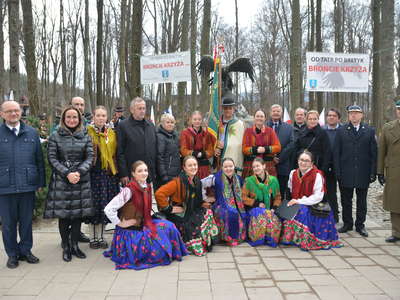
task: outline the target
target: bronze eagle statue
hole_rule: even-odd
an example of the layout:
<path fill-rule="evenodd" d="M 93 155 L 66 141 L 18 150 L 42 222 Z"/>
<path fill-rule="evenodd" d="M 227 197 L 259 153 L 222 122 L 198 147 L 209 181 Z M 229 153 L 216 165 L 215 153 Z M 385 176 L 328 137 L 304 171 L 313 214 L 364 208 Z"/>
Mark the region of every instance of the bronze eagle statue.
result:
<path fill-rule="evenodd" d="M 254 83 L 254 69 L 251 63 L 249 58 L 241 57 L 236 59 L 231 63 L 227 65 L 223 65 L 221 69 L 221 75 L 222 83 L 221 81 L 222 91 L 222 95 L 228 91 L 232 92 L 234 84 L 230 74 L 232 72 L 245 72 Z M 197 64 L 196 67 L 199 73 L 203 76 L 208 76 L 214 69 L 214 62 L 213 58 L 209 55 L 204 55 Z M 212 77 L 209 81 L 210 86 L 212 84 L 213 78 Z"/>

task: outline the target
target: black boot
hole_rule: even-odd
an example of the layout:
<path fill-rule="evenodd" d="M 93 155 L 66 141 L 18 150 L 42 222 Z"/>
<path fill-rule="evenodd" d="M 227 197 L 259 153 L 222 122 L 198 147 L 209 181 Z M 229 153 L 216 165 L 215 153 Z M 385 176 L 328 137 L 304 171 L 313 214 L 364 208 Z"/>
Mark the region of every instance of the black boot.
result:
<path fill-rule="evenodd" d="M 67 262 L 70 262 L 72 258 L 71 255 L 71 248 L 69 242 L 64 243 L 63 241 L 61 245 L 63 250 L 62 255 L 62 259 Z"/>
<path fill-rule="evenodd" d="M 86 258 L 86 257 L 85 253 L 82 252 L 79 247 L 77 242 L 72 242 L 71 253 L 71 254 L 76 256 L 78 258 L 82 259 Z"/>

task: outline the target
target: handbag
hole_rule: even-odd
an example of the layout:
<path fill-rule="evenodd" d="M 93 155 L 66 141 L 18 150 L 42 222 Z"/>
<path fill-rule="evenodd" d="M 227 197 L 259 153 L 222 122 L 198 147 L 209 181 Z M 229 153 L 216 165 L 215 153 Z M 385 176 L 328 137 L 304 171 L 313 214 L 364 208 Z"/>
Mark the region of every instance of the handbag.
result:
<path fill-rule="evenodd" d="M 319 217 L 324 218 L 328 217 L 331 211 L 331 208 L 328 202 L 322 202 L 322 201 L 318 203 L 310 206 L 311 212 L 312 215 L 315 216 Z"/>

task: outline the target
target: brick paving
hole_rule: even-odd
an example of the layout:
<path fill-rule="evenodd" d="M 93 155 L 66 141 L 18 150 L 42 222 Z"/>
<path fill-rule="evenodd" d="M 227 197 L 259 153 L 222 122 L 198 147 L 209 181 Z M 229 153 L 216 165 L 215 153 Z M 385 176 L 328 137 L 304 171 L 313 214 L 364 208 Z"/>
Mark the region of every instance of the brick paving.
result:
<path fill-rule="evenodd" d="M 6 257 L 1 243 L 0 250 L 0 299 L 181 299 L 200 300 L 215 299 L 286 299 L 290 300 L 305 299 L 333 299 L 337 300 L 356 299 L 369 300 L 400 299 L 400 243 L 392 245 L 384 242 L 384 238 L 390 234 L 390 224 L 388 213 L 381 209 L 381 189 L 375 184 L 371 189 L 369 200 L 369 211 L 366 225 L 370 236 L 366 238 L 361 237 L 354 231 L 340 235 L 345 247 L 337 249 L 305 252 L 293 247 L 272 248 L 265 246 L 254 248 L 244 244 L 234 248 L 223 246 L 215 246 L 213 252 L 204 257 L 187 256 L 182 262 L 174 262 L 168 266 L 139 271 L 128 270 L 116 271 L 112 262 L 102 257 L 102 250 L 90 250 L 86 244 L 81 247 L 89 257 L 84 260 L 73 259 L 69 264 L 62 261 L 59 237 L 56 222 L 41 222 L 35 226 L 33 253 L 42 259 L 39 265 L 32 265 L 22 262 L 17 269 L 10 270 L 5 267 Z M 112 232 L 107 232 L 107 239 L 111 240 Z"/>

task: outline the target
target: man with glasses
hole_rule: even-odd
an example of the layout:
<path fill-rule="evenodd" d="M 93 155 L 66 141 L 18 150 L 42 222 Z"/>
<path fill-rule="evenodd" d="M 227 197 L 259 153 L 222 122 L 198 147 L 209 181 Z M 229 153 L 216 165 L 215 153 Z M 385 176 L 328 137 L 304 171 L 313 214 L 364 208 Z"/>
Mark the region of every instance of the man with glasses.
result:
<path fill-rule="evenodd" d="M 16 101 L 7 101 L 2 104 L 0 113 L 5 122 L 0 127 L 0 214 L 2 221 L 2 231 L 4 247 L 8 256 L 7 267 L 12 269 L 18 267 L 20 261 L 25 261 L 31 264 L 35 264 L 39 262 L 38 258 L 32 254 L 31 250 L 33 242 L 32 233 L 32 219 L 35 202 L 35 191 L 45 186 L 45 173 L 43 155 L 38 134 L 36 130 L 20 121 L 22 113 L 20 106 Z M 17 240 L 17 228 L 19 236 L 19 243 Z"/>
<path fill-rule="evenodd" d="M 366 219 L 367 209 L 367 192 L 370 184 L 376 180 L 377 146 L 375 135 L 375 130 L 362 122 L 363 114 L 362 108 L 357 105 L 352 105 L 347 108 L 349 122 L 339 129 L 336 135 L 335 165 L 341 193 L 342 212 L 343 226 L 337 230 L 340 233 L 344 233 L 353 229 L 352 205 L 352 201 L 354 190 L 356 191 L 357 204 L 355 226 L 357 232 L 362 236 L 367 237 L 368 235 L 364 224 Z"/>
<path fill-rule="evenodd" d="M 392 227 L 392 235 L 384 240 L 389 243 L 394 243 L 400 240 L 400 203 L 399 199 L 400 191 L 400 130 L 400 100 L 395 102 L 397 119 L 384 125 L 379 141 L 378 162 L 378 180 L 381 185 L 385 185 L 384 190 L 384 197 L 383 206 L 385 210 L 390 211 Z"/>

